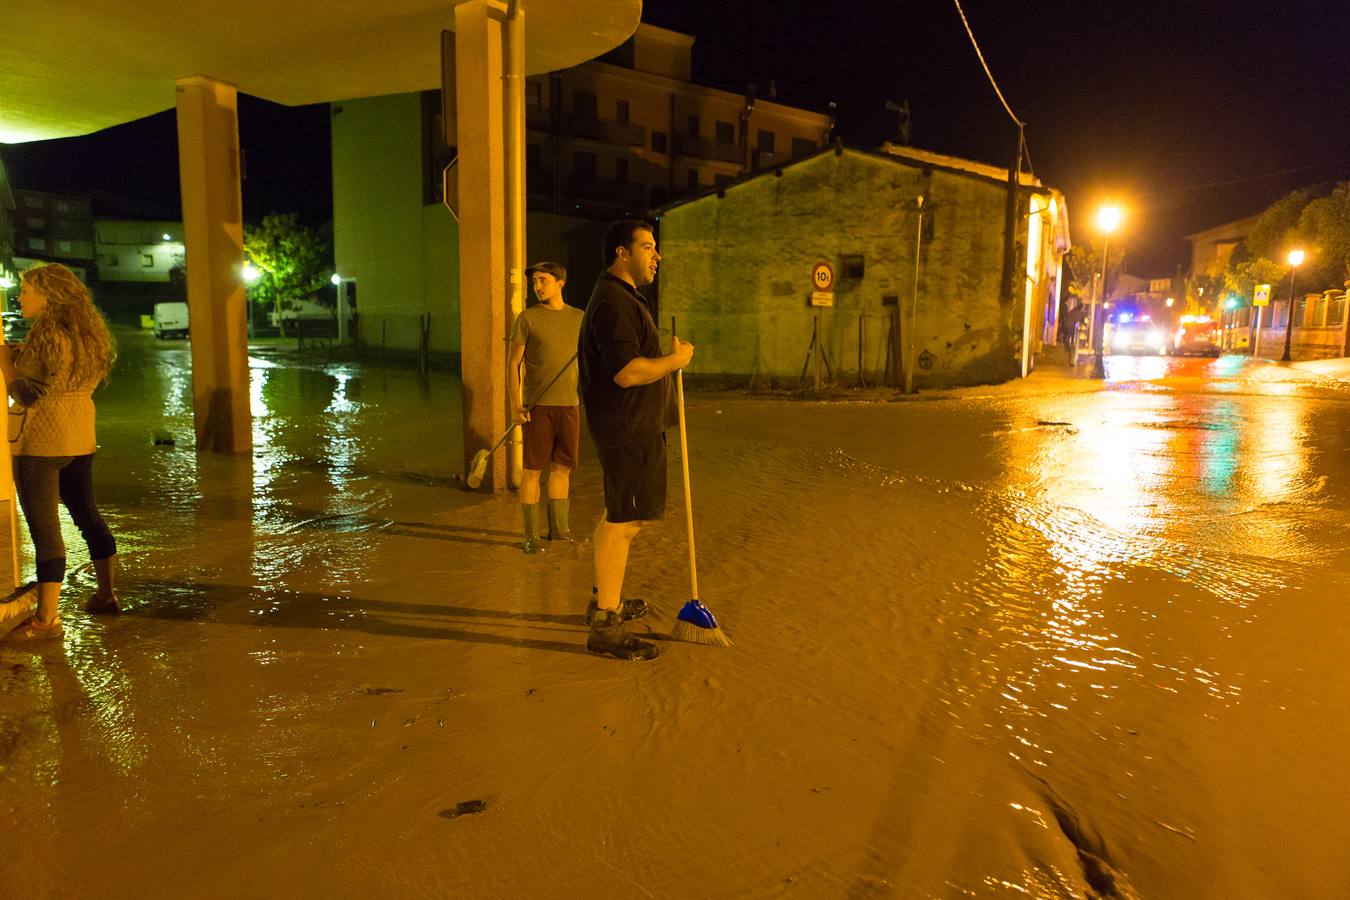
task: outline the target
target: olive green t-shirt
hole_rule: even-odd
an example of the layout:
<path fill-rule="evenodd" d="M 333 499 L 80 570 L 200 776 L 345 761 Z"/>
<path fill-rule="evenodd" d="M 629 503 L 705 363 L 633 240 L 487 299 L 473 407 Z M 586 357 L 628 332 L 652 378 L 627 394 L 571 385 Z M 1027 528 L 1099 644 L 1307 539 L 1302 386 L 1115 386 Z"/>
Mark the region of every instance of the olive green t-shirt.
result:
<path fill-rule="evenodd" d="M 565 305 L 559 311 L 537 304 L 523 311 L 517 318 L 511 334 L 511 343 L 525 346 L 524 358 L 523 399 L 524 405 L 559 406 L 578 406 L 576 353 L 578 348 L 578 338 L 583 312 L 577 308 Z M 568 370 L 540 397 L 541 391 L 565 365 Z"/>

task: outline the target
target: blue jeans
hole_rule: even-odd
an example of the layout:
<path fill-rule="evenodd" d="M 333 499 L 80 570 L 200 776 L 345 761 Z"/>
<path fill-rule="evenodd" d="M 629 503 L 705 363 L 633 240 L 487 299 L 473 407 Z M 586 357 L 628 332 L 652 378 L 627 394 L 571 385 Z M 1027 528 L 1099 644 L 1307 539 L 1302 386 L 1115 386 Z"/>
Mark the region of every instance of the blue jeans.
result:
<path fill-rule="evenodd" d="M 73 521 L 82 534 L 92 560 L 104 559 L 117 554 L 114 538 L 96 506 L 92 476 L 94 454 L 72 457 L 17 456 L 13 458 L 13 471 L 18 498 L 34 544 L 38 582 L 59 582 L 64 581 L 66 559 L 59 515 L 58 500 L 67 508 Z"/>

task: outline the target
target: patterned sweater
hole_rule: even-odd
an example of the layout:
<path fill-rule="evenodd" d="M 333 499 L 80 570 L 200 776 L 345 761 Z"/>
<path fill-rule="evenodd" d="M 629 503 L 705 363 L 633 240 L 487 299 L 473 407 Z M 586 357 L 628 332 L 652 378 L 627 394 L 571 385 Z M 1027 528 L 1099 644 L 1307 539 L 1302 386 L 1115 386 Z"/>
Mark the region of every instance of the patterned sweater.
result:
<path fill-rule="evenodd" d="M 82 384 L 72 383 L 70 375 L 72 354 L 69 340 L 61 340 L 52 359 L 41 359 L 25 345 L 15 356 L 14 363 L 18 376 L 13 384 L 8 385 L 9 397 L 8 434 L 12 456 L 79 456 L 95 453 L 95 409 L 91 394 L 98 380 Z"/>

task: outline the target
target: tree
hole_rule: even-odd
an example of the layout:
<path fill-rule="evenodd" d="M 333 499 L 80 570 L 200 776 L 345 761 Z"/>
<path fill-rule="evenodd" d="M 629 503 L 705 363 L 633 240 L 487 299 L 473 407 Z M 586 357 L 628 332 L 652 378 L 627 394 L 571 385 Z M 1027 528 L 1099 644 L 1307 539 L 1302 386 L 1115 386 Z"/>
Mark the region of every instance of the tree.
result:
<path fill-rule="evenodd" d="M 1087 245 L 1075 244 L 1070 250 L 1067 256 L 1067 262 L 1070 273 L 1068 288 L 1070 294 L 1077 297 L 1080 304 L 1092 303 L 1097 297 L 1095 285 L 1100 278 L 1102 267 L 1102 242 L 1100 236 L 1095 236 Z M 1117 242 L 1109 245 L 1110 259 L 1108 269 L 1108 283 L 1123 271 L 1126 256 L 1124 247 Z"/>
<path fill-rule="evenodd" d="M 244 249 L 251 262 L 264 274 L 249 289 L 250 298 L 272 306 L 280 323 L 280 315 L 283 310 L 296 308 L 301 300 L 312 299 L 323 300 L 315 296 L 328 281 L 333 271 L 332 259 L 331 234 L 327 229 L 313 229 L 300 225 L 296 213 L 267 215 L 258 227 L 249 229 L 245 234 Z"/>
<path fill-rule="evenodd" d="M 1302 209 L 1297 226 L 1297 237 L 1309 253 L 1301 277 L 1308 277 L 1310 285 L 1340 288 L 1350 276 L 1350 182 L 1341 182 L 1329 195 L 1312 200 Z"/>

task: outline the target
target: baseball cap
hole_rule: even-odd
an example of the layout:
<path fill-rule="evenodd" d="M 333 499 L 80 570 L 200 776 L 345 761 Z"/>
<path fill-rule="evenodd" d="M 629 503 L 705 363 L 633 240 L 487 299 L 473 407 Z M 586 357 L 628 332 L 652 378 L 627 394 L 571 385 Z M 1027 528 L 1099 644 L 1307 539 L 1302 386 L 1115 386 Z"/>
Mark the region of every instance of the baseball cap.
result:
<path fill-rule="evenodd" d="M 559 281 L 565 281 L 567 276 L 566 269 L 562 265 L 548 261 L 542 261 L 529 266 L 525 271 L 527 277 L 537 272 L 543 272 L 551 275 Z"/>

